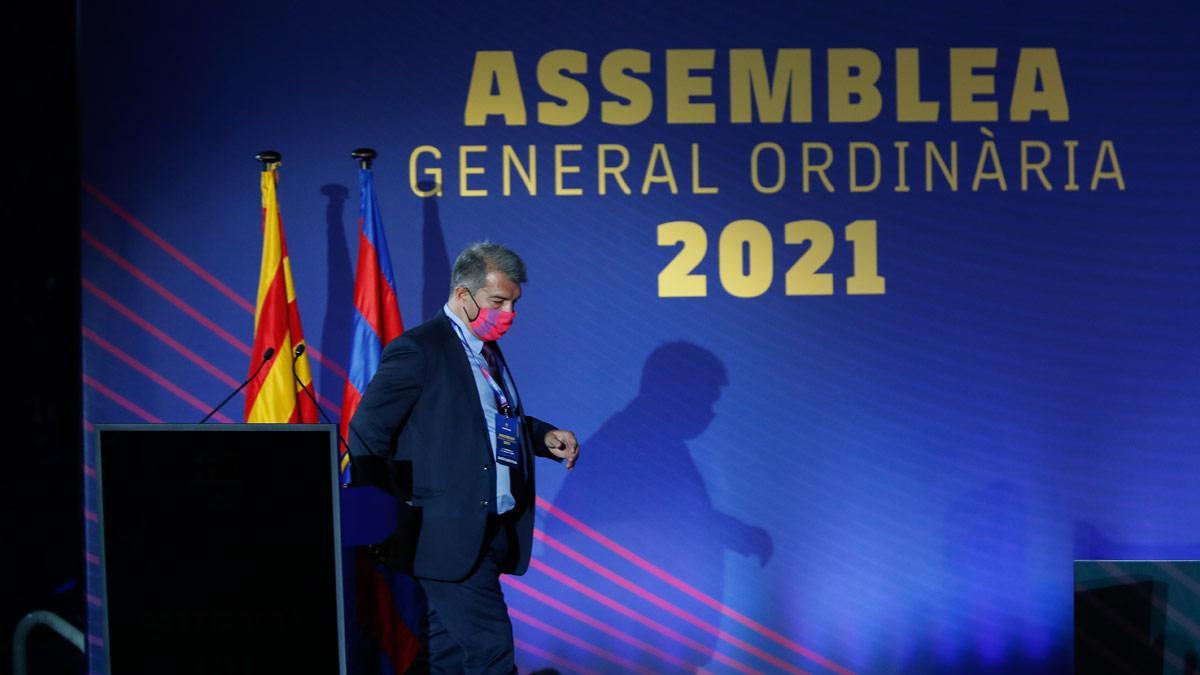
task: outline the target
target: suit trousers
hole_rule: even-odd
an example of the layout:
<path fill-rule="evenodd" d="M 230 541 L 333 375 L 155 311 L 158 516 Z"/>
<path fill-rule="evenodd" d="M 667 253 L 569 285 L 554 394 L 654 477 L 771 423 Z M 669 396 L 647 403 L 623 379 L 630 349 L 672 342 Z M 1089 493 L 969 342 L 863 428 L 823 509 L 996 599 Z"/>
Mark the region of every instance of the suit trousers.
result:
<path fill-rule="evenodd" d="M 511 675 L 516 673 L 512 627 L 499 581 L 500 570 L 511 564 L 517 550 L 514 511 L 500 516 L 489 516 L 480 559 L 466 579 L 455 582 L 417 578 L 428 600 L 426 645 L 411 672 Z"/>

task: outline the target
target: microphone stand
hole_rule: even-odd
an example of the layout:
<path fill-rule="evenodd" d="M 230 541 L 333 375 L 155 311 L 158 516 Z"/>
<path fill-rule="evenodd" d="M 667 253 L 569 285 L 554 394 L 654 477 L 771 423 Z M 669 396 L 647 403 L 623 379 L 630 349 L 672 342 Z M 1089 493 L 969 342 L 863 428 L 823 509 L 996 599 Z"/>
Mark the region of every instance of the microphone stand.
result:
<path fill-rule="evenodd" d="M 268 347 L 264 352 L 262 361 L 259 364 L 254 373 L 227 396 L 200 421 L 199 424 L 204 424 L 230 400 L 238 393 L 244 389 L 247 385 L 257 377 L 266 363 L 271 360 L 275 353 L 274 347 Z"/>
<path fill-rule="evenodd" d="M 298 360 L 306 351 L 306 345 L 302 343 L 294 348 L 292 362 L 292 370 L 294 381 L 299 385 L 306 395 L 313 403 L 321 415 L 328 424 L 334 425 L 334 424 L 316 398 L 296 373 L 295 365 Z M 340 433 L 335 432 L 339 445 L 348 456 L 350 451 L 347 442 L 341 437 Z"/>

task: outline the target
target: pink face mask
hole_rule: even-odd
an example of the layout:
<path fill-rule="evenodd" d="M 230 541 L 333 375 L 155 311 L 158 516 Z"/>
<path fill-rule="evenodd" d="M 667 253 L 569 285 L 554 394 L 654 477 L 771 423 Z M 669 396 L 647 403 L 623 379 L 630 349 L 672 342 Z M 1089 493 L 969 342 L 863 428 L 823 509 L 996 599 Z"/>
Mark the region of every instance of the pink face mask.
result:
<path fill-rule="evenodd" d="M 472 295 L 472 302 L 476 304 L 478 313 L 476 317 L 469 320 L 469 325 L 474 334 L 482 340 L 487 341 L 495 341 L 504 335 L 511 326 L 515 317 L 515 313 L 492 308 L 482 308 L 475 301 Z"/>

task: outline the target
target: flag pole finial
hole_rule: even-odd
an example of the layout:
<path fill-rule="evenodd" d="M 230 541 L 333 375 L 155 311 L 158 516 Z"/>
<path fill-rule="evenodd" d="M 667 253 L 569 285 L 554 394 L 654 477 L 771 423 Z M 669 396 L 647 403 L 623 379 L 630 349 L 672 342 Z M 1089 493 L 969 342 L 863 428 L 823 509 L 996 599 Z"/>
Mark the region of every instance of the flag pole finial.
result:
<path fill-rule="evenodd" d="M 263 163 L 264 165 L 264 169 L 271 164 L 278 163 L 281 161 L 282 156 L 278 151 L 270 150 L 264 150 L 255 155 L 255 159 Z"/>
<path fill-rule="evenodd" d="M 351 156 L 359 160 L 361 169 L 369 169 L 373 160 L 377 157 L 378 153 L 373 148 L 361 148 L 354 150 L 351 154 Z"/>

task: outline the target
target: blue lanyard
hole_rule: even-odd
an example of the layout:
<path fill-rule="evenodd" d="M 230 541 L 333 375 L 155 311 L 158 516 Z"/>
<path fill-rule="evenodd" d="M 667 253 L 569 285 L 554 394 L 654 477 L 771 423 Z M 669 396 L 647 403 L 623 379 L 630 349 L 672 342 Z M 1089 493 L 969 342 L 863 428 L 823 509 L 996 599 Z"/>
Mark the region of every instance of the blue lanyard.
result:
<path fill-rule="evenodd" d="M 473 360 L 490 386 L 499 404 L 500 411 L 506 416 L 511 416 L 511 407 L 502 389 L 494 380 L 486 363 L 480 355 L 475 353 L 470 347 L 463 334 L 460 328 L 455 321 L 451 321 L 451 324 L 455 330 L 460 341 L 469 358 Z"/>

